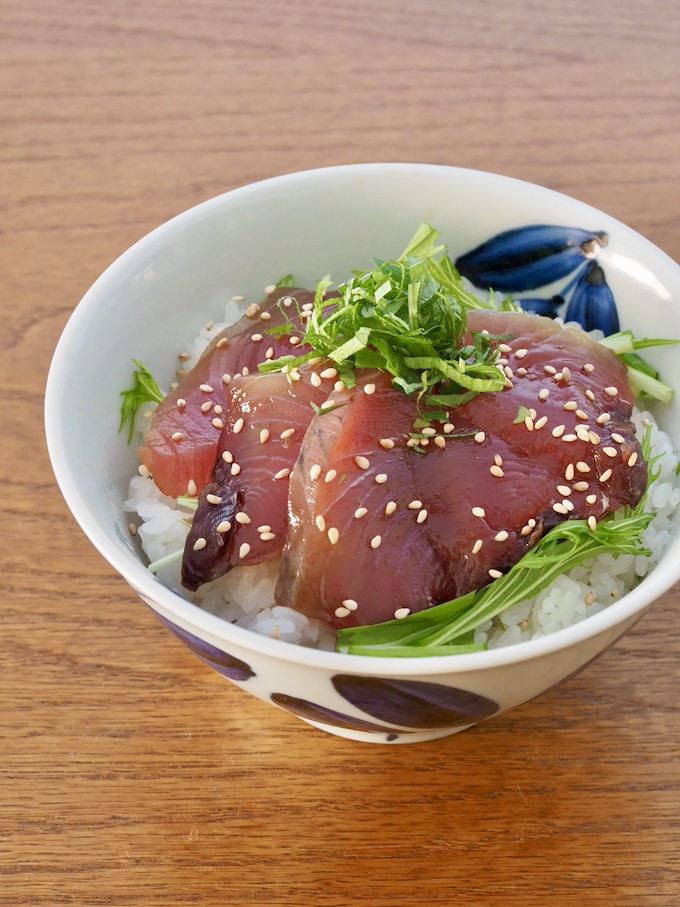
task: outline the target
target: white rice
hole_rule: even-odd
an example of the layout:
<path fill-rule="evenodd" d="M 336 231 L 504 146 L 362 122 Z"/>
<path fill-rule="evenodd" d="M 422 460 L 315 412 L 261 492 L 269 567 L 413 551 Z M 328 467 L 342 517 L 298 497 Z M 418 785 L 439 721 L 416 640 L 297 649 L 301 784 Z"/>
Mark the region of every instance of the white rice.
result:
<path fill-rule="evenodd" d="M 658 427 L 652 413 L 634 410 L 633 418 L 639 438 L 650 425 L 652 432 L 652 458 L 661 455 L 659 477 L 650 489 L 645 509 L 656 511 L 656 516 L 642 536 L 643 545 L 652 552 L 651 557 L 601 555 L 559 577 L 534 599 L 525 601 L 507 609 L 476 631 L 475 642 L 488 644 L 490 649 L 541 637 L 581 621 L 611 605 L 632 589 L 659 561 L 677 527 L 676 511 L 680 502 L 680 488 L 676 474 L 679 461 L 669 437 Z M 144 553 L 152 564 L 159 581 L 196 605 L 229 622 L 261 634 L 297 644 L 330 650 L 335 649 L 335 635 L 322 621 L 309 619 L 297 611 L 274 604 L 274 591 L 280 567 L 280 559 L 249 567 L 236 567 L 226 575 L 191 594 L 180 585 L 181 553 L 189 528 L 189 511 L 179 508 L 174 500 L 162 494 L 149 477 L 138 475 L 131 479 L 124 510 L 139 516 L 137 532 Z M 187 371 L 193 366 L 214 336 L 235 320 L 227 307 L 227 320 L 204 328 L 186 351 L 190 357 L 183 366 Z M 149 407 L 138 417 L 137 428 L 143 433 L 153 408 Z"/>

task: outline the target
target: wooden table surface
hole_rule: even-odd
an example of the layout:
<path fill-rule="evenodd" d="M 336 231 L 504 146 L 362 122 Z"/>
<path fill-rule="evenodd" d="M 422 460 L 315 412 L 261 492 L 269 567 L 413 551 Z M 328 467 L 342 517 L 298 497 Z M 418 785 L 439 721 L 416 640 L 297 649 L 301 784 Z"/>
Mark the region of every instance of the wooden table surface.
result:
<path fill-rule="evenodd" d="M 358 161 L 422 161 L 487 169 L 544 184 L 604 209 L 680 260 L 680 19 L 675 0 L 573 0 L 568 4 L 519 0 L 468 3 L 458 0 L 193 1 L 10 0 L 0 7 L 0 317 L 3 432 L 0 453 L 5 521 L 1 550 L 0 905 L 51 905 L 292 905 L 298 907 L 429 905 L 678 905 L 680 901 L 680 640 L 679 589 L 667 594 L 633 632 L 576 678 L 540 699 L 460 735 L 426 744 L 390 748 L 354 743 L 321 733 L 241 692 L 205 667 L 167 633 L 87 541 L 70 516 L 52 477 L 42 434 L 42 396 L 51 353 L 71 311 L 91 283 L 119 254 L 153 227 L 198 202 L 247 182 L 298 169 Z"/>

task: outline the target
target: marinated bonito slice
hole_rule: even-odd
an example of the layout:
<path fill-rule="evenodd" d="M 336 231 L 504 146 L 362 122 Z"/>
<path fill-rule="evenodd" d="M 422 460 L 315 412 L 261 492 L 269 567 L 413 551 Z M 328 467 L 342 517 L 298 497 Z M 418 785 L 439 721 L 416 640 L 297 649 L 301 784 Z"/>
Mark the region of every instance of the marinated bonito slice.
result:
<path fill-rule="evenodd" d="M 297 355 L 308 348 L 298 342 L 304 333 L 303 306 L 313 304 L 314 294 L 310 291 L 293 288 L 277 288 L 274 292 L 235 323 L 214 338 L 195 367 L 163 401 L 153 415 L 144 446 L 139 449 L 140 460 L 151 472 L 157 485 L 164 494 L 175 497 L 200 490 L 211 478 L 229 384 L 235 375 L 255 373 L 260 363 L 293 353 Z M 266 333 L 268 329 L 281 325 L 289 319 L 292 323 L 292 332 L 277 338 Z"/>
<path fill-rule="evenodd" d="M 303 368 L 294 379 L 279 372 L 235 378 L 230 385 L 225 405 L 224 424 L 218 443 L 212 480 L 203 488 L 185 547 L 182 569 L 182 582 L 188 588 L 194 590 L 204 583 L 223 575 L 235 566 L 253 565 L 279 556 L 287 533 L 287 507 L 289 476 L 295 464 L 305 432 L 314 414 L 312 404 L 321 405 L 333 389 L 333 381 L 317 377 L 312 384 L 310 368 Z"/>
<path fill-rule="evenodd" d="M 276 598 L 278 602 L 327 619 L 333 626 L 369 625 L 418 611 L 482 587 L 510 569 L 546 530 L 567 519 L 597 520 L 626 504 L 636 505 L 646 488 L 647 472 L 630 419 L 633 397 L 622 361 L 580 331 L 565 330 L 551 320 L 531 315 L 482 311 L 469 313 L 468 329 L 511 337 L 499 343 L 507 382 L 503 391 L 481 394 L 424 429 L 414 429 L 418 415 L 417 401 L 398 392 L 385 374 L 359 373 L 356 388 L 335 393 L 330 397 L 339 407 L 311 420 L 290 485 L 290 526 Z"/>

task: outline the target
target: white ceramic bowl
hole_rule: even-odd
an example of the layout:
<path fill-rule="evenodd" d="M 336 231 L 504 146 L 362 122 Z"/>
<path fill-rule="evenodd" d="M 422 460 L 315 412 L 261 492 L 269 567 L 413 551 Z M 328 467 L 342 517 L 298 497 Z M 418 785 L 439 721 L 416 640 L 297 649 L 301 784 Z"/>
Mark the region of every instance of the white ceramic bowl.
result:
<path fill-rule="evenodd" d="M 624 599 L 578 624 L 541 639 L 475 654 L 415 659 L 370 658 L 307 649 L 252 633 L 207 614 L 159 584 L 145 567 L 130 536 L 122 509 L 129 477 L 137 470 L 135 451 L 118 432 L 120 390 L 129 385 L 131 357 L 142 360 L 163 383 L 170 383 L 176 353 L 209 320 L 217 317 L 233 293 L 259 299 L 264 285 L 291 271 L 302 286 L 329 272 L 339 282 L 351 268 L 367 265 L 371 256 L 395 257 L 424 219 L 437 227 L 455 257 L 501 231 L 528 224 L 558 224 L 608 232 L 610 239 L 600 258 L 618 305 L 622 325 L 642 336 L 680 337 L 680 267 L 640 235 L 595 209 L 544 188 L 492 174 L 438 166 L 406 164 L 371 164 L 317 170 L 287 175 L 237 189 L 184 212 L 139 241 L 108 268 L 75 309 L 55 352 L 46 393 L 46 430 L 52 465 L 67 503 L 89 539 L 141 597 L 198 655 L 242 688 L 330 732 L 358 740 L 412 742 L 448 735 L 535 697 L 577 672 L 636 623 L 651 604 L 680 577 L 680 545 L 677 538 L 653 572 Z M 672 348 L 655 350 L 655 361 L 667 381 L 680 387 L 680 355 Z M 677 398 L 659 418 L 678 446 L 680 426 Z"/>

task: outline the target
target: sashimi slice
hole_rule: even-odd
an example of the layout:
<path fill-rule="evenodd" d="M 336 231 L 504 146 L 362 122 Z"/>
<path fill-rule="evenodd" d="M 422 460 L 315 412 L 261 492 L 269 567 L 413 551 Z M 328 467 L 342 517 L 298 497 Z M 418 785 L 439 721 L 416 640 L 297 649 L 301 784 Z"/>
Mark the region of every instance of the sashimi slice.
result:
<path fill-rule="evenodd" d="M 229 384 L 235 375 L 255 373 L 260 363 L 289 354 L 298 355 L 309 349 L 299 342 L 304 332 L 303 306 L 311 307 L 315 293 L 297 288 L 278 288 L 262 302 L 248 309 L 248 314 L 214 338 L 195 367 L 165 399 L 154 413 L 143 445 L 139 451 L 139 458 L 152 474 L 156 484 L 164 494 L 175 497 L 200 490 L 211 478 Z M 268 329 L 281 325 L 289 319 L 293 325 L 292 332 L 277 338 L 266 333 Z"/>
<path fill-rule="evenodd" d="M 289 476 L 296 462 L 305 432 L 314 415 L 312 404 L 320 407 L 333 389 L 333 380 L 308 367 L 303 367 L 293 380 L 280 372 L 236 378 L 230 385 L 212 480 L 201 493 L 197 510 L 187 539 L 182 566 L 182 583 L 191 590 L 226 573 L 234 566 L 252 565 L 280 556 L 287 533 L 287 505 Z"/>
<path fill-rule="evenodd" d="M 482 587 L 512 567 L 544 532 L 566 519 L 595 519 L 641 499 L 648 475 L 630 419 L 633 398 L 621 360 L 580 332 L 567 330 L 540 316 L 482 311 L 469 314 L 468 329 L 513 337 L 501 345 L 508 386 L 498 393 L 482 393 L 468 403 L 449 412 L 450 421 L 434 422 L 429 437 L 415 439 L 417 447 L 408 446 L 418 414 L 416 401 L 395 389 L 385 375 L 360 373 L 357 388 L 334 393 L 329 399 L 343 405 L 311 420 L 290 485 L 290 530 L 276 595 L 277 602 L 326 619 L 335 627 L 372 624 L 418 611 Z"/>

